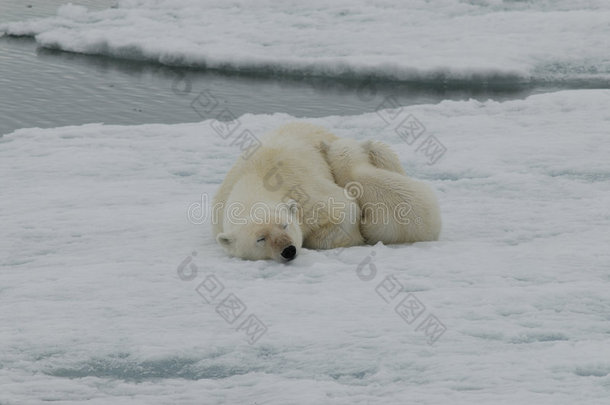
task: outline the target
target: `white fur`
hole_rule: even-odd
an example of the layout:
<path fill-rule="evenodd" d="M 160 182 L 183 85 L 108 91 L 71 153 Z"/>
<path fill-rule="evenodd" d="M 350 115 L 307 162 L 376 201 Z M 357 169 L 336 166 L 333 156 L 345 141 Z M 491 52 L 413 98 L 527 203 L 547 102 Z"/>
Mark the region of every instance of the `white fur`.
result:
<path fill-rule="evenodd" d="M 361 233 L 367 243 L 374 244 L 380 241 L 386 244 L 437 240 L 440 234 L 441 224 L 440 212 L 435 194 L 429 186 L 406 175 L 397 157 L 388 146 L 380 142 L 367 141 L 362 144 L 352 139 L 339 139 L 323 145 L 323 150 L 333 173 L 336 183 L 354 192 L 362 212 Z"/>
<path fill-rule="evenodd" d="M 304 123 L 292 123 L 284 126 L 260 140 L 263 145 L 248 159 L 240 158 L 227 175 L 214 200 L 214 207 L 220 207 L 214 220 L 213 229 L 218 241 L 230 255 L 246 259 L 272 259 L 283 261 L 281 251 L 292 244 L 299 253 L 301 247 L 320 249 L 350 246 L 364 243 L 359 231 L 360 212 L 357 204 L 346 197 L 342 188 L 335 184 L 333 176 L 320 148 L 323 142 L 333 142 L 337 137 L 320 127 Z M 267 207 L 272 214 L 267 219 L 262 215 L 252 215 L 252 207 Z M 294 189 L 305 192 L 306 198 L 294 198 Z M 242 213 L 234 212 L 230 215 L 231 207 L 243 207 Z M 325 207 L 335 204 L 342 208 L 330 211 Z"/>

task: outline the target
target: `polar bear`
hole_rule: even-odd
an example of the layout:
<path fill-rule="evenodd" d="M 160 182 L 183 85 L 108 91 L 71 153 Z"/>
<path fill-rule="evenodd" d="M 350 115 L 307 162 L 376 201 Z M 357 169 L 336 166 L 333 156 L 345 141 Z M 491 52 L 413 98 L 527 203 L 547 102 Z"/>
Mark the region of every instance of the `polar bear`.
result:
<path fill-rule="evenodd" d="M 228 173 L 214 199 L 213 231 L 219 244 L 223 246 L 230 255 L 250 260 L 273 259 L 282 262 L 293 260 L 302 247 L 314 249 L 326 249 L 363 244 L 364 242 L 359 230 L 360 212 L 357 202 L 347 196 L 342 188 L 335 184 L 330 168 L 322 154 L 321 145 L 336 140 L 336 136 L 317 126 L 305 123 L 290 123 L 261 138 L 262 146 L 250 156 L 243 155 Z"/>
<path fill-rule="evenodd" d="M 368 141 L 361 143 L 352 139 L 337 139 L 329 143 L 325 141 L 322 145 L 322 150 L 333 173 L 336 183 L 341 186 L 358 201 L 362 214 L 360 230 L 367 244 L 374 244 L 380 241 L 385 244 L 408 243 L 437 240 L 440 234 L 441 224 L 440 212 L 436 196 L 430 187 L 407 176 L 396 155 L 387 145 L 377 141 Z"/>

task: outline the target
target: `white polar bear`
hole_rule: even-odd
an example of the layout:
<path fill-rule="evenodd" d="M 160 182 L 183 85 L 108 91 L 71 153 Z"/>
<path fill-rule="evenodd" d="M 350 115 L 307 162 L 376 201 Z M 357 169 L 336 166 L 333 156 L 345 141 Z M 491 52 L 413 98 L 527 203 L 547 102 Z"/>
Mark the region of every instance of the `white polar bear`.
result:
<path fill-rule="evenodd" d="M 338 139 L 330 143 L 326 142 L 322 145 L 322 149 L 330 166 L 337 184 L 345 188 L 358 201 L 362 214 L 360 230 L 367 244 L 374 244 L 380 241 L 387 244 L 437 240 L 440 234 L 441 222 L 440 212 L 435 194 L 430 187 L 407 176 L 394 152 L 386 145 L 380 142 L 367 141 L 362 143 L 351 139 Z"/>
<path fill-rule="evenodd" d="M 359 231 L 360 211 L 356 202 L 346 196 L 343 189 L 337 185 L 321 150 L 322 142 L 333 142 L 337 137 L 318 126 L 304 123 L 292 123 L 284 126 L 261 139 L 262 145 L 255 153 L 238 161 L 229 172 L 214 198 L 213 230 L 218 242 L 233 256 L 251 260 L 274 259 L 280 262 L 290 261 L 298 254 L 301 248 L 325 249 L 363 244 L 363 239 Z"/>

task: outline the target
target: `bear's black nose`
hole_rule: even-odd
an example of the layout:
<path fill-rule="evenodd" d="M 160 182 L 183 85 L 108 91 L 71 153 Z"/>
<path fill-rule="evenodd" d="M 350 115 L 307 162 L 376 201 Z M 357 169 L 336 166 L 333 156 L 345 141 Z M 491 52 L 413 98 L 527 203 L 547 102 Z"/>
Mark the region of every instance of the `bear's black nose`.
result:
<path fill-rule="evenodd" d="M 287 247 L 281 252 L 281 256 L 288 261 L 293 260 L 296 255 L 296 250 L 295 246 L 291 245 Z"/>

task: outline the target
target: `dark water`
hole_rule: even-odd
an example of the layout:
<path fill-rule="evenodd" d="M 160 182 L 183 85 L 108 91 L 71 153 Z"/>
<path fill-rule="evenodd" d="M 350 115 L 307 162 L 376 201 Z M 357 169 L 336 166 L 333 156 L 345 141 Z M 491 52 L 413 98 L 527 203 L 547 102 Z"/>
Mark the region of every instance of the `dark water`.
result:
<path fill-rule="evenodd" d="M 285 113 L 298 117 L 316 117 L 332 115 L 351 115 L 374 111 L 385 96 L 394 95 L 400 105 L 435 103 L 447 99 L 459 100 L 468 98 L 501 100 L 525 97 L 533 93 L 555 90 L 523 84 L 449 83 L 431 81 L 426 83 L 386 82 L 364 78 L 348 80 L 319 77 L 277 76 L 269 74 L 238 74 L 216 71 L 169 67 L 156 64 L 63 52 L 38 47 L 32 38 L 5 37 L 0 37 L 0 135 L 24 127 L 51 127 L 98 122 L 110 124 L 173 123 L 200 121 L 208 117 L 192 108 L 191 103 L 204 91 L 226 105 L 235 116 L 247 113 Z M 65 0 L 39 0 L 27 2 L 0 0 L 0 22 L 25 20 L 34 17 L 55 15 L 57 7 Z M 102 9 L 112 5 L 114 1 L 75 1 L 92 9 Z"/>

